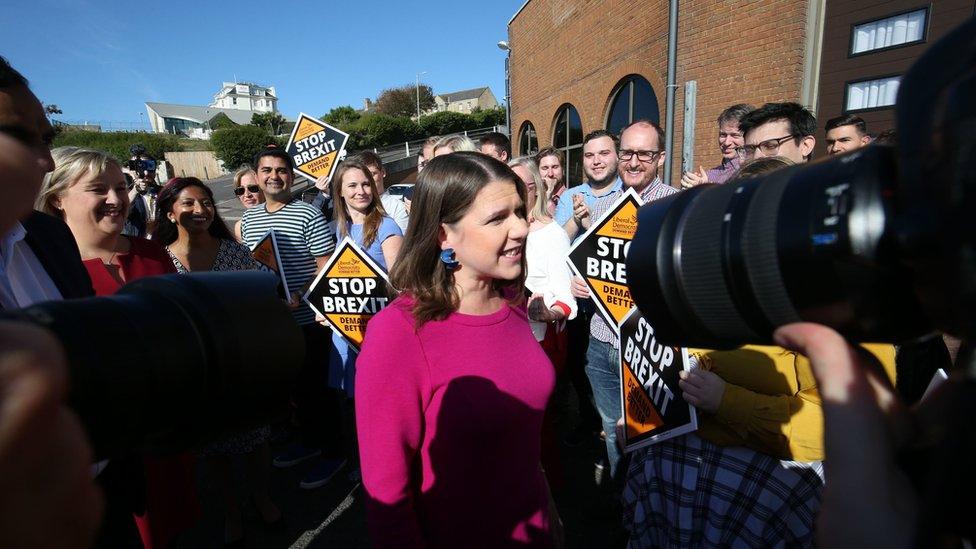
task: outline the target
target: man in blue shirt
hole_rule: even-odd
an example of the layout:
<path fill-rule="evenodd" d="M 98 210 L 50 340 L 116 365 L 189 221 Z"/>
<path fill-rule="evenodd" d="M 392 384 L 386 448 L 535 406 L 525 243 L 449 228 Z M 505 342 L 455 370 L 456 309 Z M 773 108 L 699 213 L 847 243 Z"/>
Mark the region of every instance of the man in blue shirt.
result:
<path fill-rule="evenodd" d="M 597 130 L 585 135 L 583 146 L 583 168 L 588 181 L 564 192 L 555 211 L 554 220 L 565 229 L 571 240 L 576 241 L 589 226 L 588 211 L 598 198 L 622 191 L 622 185 L 617 173 L 617 154 L 618 138 L 605 130 Z"/>

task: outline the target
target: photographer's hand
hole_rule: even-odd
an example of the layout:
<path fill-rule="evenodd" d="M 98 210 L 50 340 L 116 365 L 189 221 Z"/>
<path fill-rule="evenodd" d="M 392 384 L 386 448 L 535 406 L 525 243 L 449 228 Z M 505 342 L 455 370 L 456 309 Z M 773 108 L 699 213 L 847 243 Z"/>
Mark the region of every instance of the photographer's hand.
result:
<path fill-rule="evenodd" d="M 817 544 L 827 547 L 909 547 L 913 545 L 916 503 L 908 480 L 895 465 L 895 449 L 908 428 L 905 412 L 887 381 L 862 360 L 861 354 L 830 328 L 810 323 L 799 323 L 782 327 L 773 335 L 777 344 L 808 357 L 818 384 L 825 421 L 825 472 L 827 478 L 817 524 Z"/>
<path fill-rule="evenodd" d="M 67 387 L 67 377 L 60 344 L 41 329 L 15 322 L 1 322 L 0 327 L 0 547 L 89 547 L 99 526 L 104 502 L 91 476 L 92 453 L 77 417 L 63 402 Z"/>

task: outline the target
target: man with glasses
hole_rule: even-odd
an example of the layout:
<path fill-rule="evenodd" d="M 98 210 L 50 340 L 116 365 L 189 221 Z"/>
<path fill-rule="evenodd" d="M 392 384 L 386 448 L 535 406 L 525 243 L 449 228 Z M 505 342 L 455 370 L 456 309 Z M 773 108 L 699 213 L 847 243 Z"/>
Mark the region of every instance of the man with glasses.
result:
<path fill-rule="evenodd" d="M 816 119 L 810 111 L 797 103 L 785 102 L 783 103 L 768 103 L 742 117 L 739 124 L 740 130 L 744 136 L 745 145 L 739 149 L 741 159 L 745 162 L 754 158 L 780 156 L 799 164 L 809 161 L 816 144 Z"/>
<path fill-rule="evenodd" d="M 744 137 L 739 125 L 742 117 L 756 108 L 747 104 L 736 104 L 725 109 L 720 115 L 717 120 L 719 128 L 718 140 L 722 157 L 721 165 L 706 171 L 701 167 L 698 172 L 685 172 L 682 177 L 681 184 L 683 188 L 690 188 L 703 183 L 724 183 L 734 176 L 739 170 L 740 164 L 738 149 L 744 145 Z"/>
<path fill-rule="evenodd" d="M 594 398 L 603 426 L 611 476 L 615 474 L 620 455 L 616 442 L 615 424 L 621 416 L 619 370 L 619 337 L 600 315 L 593 315 L 590 325 L 590 338 L 586 356 L 587 362 L 585 370 L 593 391 Z M 648 120 L 638 120 L 625 127 L 620 134 L 620 144 L 617 170 L 624 189 L 633 188 L 645 204 L 678 192 L 674 188 L 663 183 L 658 174 L 666 159 L 666 152 L 663 148 L 664 132 L 660 126 Z M 619 198 L 619 193 L 597 199 L 589 212 L 589 219 L 597 219 L 610 209 Z M 578 278 L 574 280 L 574 291 L 578 292 L 583 281 Z"/>

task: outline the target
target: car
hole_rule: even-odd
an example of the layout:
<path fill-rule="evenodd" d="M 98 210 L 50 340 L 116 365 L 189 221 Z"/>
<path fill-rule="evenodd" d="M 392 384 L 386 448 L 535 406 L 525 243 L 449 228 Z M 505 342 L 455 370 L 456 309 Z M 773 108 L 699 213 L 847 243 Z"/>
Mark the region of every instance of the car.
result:
<path fill-rule="evenodd" d="M 404 192 L 408 189 L 412 188 L 415 185 L 412 183 L 401 183 L 390 186 L 385 191 L 390 195 L 402 199 Z"/>

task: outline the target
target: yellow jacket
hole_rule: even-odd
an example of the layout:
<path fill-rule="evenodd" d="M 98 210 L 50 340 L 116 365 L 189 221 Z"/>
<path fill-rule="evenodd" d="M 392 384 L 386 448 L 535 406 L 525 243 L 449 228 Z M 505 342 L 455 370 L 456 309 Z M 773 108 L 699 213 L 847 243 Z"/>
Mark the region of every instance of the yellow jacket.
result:
<path fill-rule="evenodd" d="M 823 418 L 820 397 L 809 361 L 804 357 L 777 346 L 756 346 L 751 345 L 730 351 L 716 351 L 689 349 L 689 353 L 698 360 L 699 366 L 720 376 L 727 383 L 718 411 L 713 414 L 699 411 L 699 436 L 719 446 L 743 446 L 784 460 L 815 461 L 824 459 Z M 895 378 L 895 349 L 892 345 L 866 344 L 862 346 L 876 356 L 893 382 Z"/>

